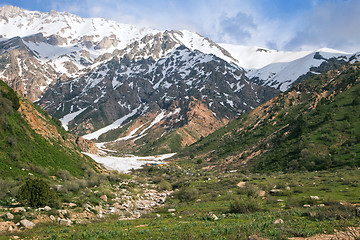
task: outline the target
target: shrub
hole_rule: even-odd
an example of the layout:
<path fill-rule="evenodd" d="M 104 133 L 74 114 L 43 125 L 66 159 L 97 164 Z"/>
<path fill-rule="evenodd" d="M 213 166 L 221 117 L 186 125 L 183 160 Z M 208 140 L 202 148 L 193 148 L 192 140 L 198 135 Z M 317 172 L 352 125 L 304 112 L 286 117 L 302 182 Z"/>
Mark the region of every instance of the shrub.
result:
<path fill-rule="evenodd" d="M 18 110 L 20 108 L 20 104 L 19 99 L 16 93 L 13 89 L 9 88 L 7 93 L 5 97 L 11 101 L 12 103 L 12 107 L 16 110 Z"/>
<path fill-rule="evenodd" d="M 21 203 L 28 206 L 35 207 L 42 207 L 48 205 L 53 205 L 52 203 L 57 201 L 57 197 L 53 191 L 51 191 L 49 183 L 43 180 L 39 179 L 28 179 L 20 188 L 16 196 L 20 203 Z"/>
<path fill-rule="evenodd" d="M 195 200 L 198 196 L 199 193 L 197 188 L 191 187 L 182 187 L 179 191 L 174 194 L 174 197 L 180 200 L 181 201 L 190 201 Z"/>
<path fill-rule="evenodd" d="M 165 180 L 161 181 L 158 185 L 159 189 L 161 190 L 165 190 L 169 191 L 172 190 L 172 186 L 171 185 L 168 181 Z"/>
<path fill-rule="evenodd" d="M 259 200 L 254 198 L 248 197 L 239 197 L 241 198 L 236 198 L 230 203 L 229 212 L 234 213 L 250 213 L 259 211 L 263 210 L 261 204 Z"/>
<path fill-rule="evenodd" d="M 60 178 L 65 181 L 71 179 L 71 173 L 70 175 L 69 171 L 61 169 L 60 169 L 56 172 L 56 176 L 58 176 Z"/>
<path fill-rule="evenodd" d="M 165 180 L 163 178 L 158 176 L 154 176 L 152 179 L 152 182 L 156 184 L 160 183 L 161 182 Z"/>

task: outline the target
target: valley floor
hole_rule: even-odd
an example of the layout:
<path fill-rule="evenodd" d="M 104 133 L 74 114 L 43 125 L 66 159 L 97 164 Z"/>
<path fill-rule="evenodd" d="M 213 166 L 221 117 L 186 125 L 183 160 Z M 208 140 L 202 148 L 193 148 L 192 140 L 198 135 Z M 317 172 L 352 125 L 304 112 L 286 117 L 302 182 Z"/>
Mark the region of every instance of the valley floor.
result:
<path fill-rule="evenodd" d="M 75 223 L 70 226 L 61 226 L 55 222 L 39 225 L 32 229 L 18 232 L 4 233 L 0 239 L 18 238 L 25 239 L 176 239 L 328 239 L 358 239 L 360 235 L 359 230 L 360 224 L 360 169 L 342 169 L 330 171 L 294 173 L 285 174 L 277 173 L 266 175 L 234 172 L 220 174 L 193 169 L 189 170 L 170 162 L 168 166 L 149 166 L 137 171 L 133 174 L 144 183 L 156 184 L 159 189 L 172 188 L 176 189 L 166 202 L 153 211 L 142 215 L 138 218 L 131 220 L 123 220 L 116 214 L 111 214 L 106 217 L 93 222 Z M 136 186 L 129 186 L 129 192 L 136 192 Z"/>

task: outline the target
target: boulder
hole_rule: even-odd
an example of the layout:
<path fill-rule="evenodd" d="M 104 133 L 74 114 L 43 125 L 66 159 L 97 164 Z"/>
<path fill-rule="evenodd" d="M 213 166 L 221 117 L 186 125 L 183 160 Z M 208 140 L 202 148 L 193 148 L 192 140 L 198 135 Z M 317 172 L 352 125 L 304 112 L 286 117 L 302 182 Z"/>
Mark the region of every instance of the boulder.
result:
<path fill-rule="evenodd" d="M 317 196 L 311 196 L 309 197 L 313 200 L 319 200 L 319 197 Z"/>
<path fill-rule="evenodd" d="M 266 193 L 264 190 L 259 190 L 258 192 L 257 190 L 257 195 L 260 197 L 265 197 Z"/>
<path fill-rule="evenodd" d="M 64 226 L 71 226 L 72 225 L 72 221 L 68 219 L 59 219 L 59 225 Z"/>
<path fill-rule="evenodd" d="M 168 212 L 172 213 L 176 211 L 176 209 L 168 209 Z"/>
<path fill-rule="evenodd" d="M 210 212 L 208 215 L 208 218 L 209 216 L 212 220 L 217 221 L 219 219 L 215 214 Z"/>
<path fill-rule="evenodd" d="M 275 195 L 280 192 L 282 192 L 282 190 L 280 189 L 271 189 L 270 192 L 270 194 Z"/>
<path fill-rule="evenodd" d="M 17 213 L 26 212 L 26 209 L 23 207 L 18 207 L 14 208 L 11 212 L 13 213 Z"/>
<path fill-rule="evenodd" d="M 106 200 L 108 200 L 106 195 L 103 195 L 99 198 L 101 199 L 106 202 L 108 201 Z"/>
<path fill-rule="evenodd" d="M 52 215 L 49 216 L 50 220 L 55 221 L 57 219 Z"/>
<path fill-rule="evenodd" d="M 44 209 L 46 211 L 51 211 L 53 209 L 51 207 L 47 206 L 45 206 Z"/>
<path fill-rule="evenodd" d="M 0 220 L 0 233 L 8 230 L 8 232 L 11 226 L 13 230 L 14 228 L 15 230 L 16 226 L 15 223 L 11 221 L 1 222 Z"/>
<path fill-rule="evenodd" d="M 78 206 L 74 203 L 69 203 L 69 207 L 72 208 Z"/>
<path fill-rule="evenodd" d="M 24 219 L 20 221 L 20 224 L 24 227 L 28 229 L 32 229 L 35 225 L 34 223 L 26 219 Z"/>
<path fill-rule="evenodd" d="M 7 219 L 11 220 L 14 219 L 14 215 L 10 213 L 7 213 L 6 215 Z"/>
<path fill-rule="evenodd" d="M 59 212 L 57 213 L 65 215 L 69 212 L 65 209 L 61 209 L 57 211 Z"/>
<path fill-rule="evenodd" d="M 284 221 L 281 219 L 277 219 L 273 221 L 272 224 L 284 224 Z"/>

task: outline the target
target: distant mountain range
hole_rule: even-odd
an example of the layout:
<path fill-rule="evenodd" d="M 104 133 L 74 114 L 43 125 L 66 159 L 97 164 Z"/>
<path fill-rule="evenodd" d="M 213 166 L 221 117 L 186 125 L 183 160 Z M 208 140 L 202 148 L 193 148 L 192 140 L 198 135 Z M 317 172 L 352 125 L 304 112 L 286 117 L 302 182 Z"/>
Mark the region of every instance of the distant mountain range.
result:
<path fill-rule="evenodd" d="M 142 153 L 176 151 L 207 135 L 243 113 L 247 112 L 289 88 L 294 84 L 308 77 L 345 64 L 358 58 L 359 54 L 350 54 L 328 49 L 310 52 L 282 52 L 255 47 L 236 46 L 227 44 L 218 44 L 198 34 L 186 30 L 180 31 L 163 31 L 118 23 L 107 19 L 95 18 L 85 19 L 69 13 L 60 13 L 53 11 L 46 13 L 25 10 L 11 6 L 5 6 L 0 9 L 0 78 L 19 92 L 22 93 L 61 120 L 65 128 L 89 139 L 97 139 L 104 142 L 111 142 L 106 146 L 118 150 Z"/>

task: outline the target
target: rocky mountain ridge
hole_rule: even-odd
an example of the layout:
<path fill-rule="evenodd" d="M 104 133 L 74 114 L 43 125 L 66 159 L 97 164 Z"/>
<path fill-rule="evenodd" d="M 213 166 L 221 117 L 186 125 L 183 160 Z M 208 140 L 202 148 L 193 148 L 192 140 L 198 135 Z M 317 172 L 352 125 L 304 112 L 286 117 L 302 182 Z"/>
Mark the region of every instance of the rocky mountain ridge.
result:
<path fill-rule="evenodd" d="M 153 148 L 163 151 L 179 150 L 166 144 L 164 139 L 172 138 L 173 142 L 180 140 L 182 148 L 220 127 L 240 114 L 249 111 L 304 78 L 303 74 L 317 74 L 322 63 L 328 63 L 335 56 L 336 65 L 345 64 L 352 57 L 336 52 L 287 53 L 258 48 L 246 51 L 238 47 L 216 43 L 196 33 L 188 31 L 163 31 L 117 23 L 108 19 L 92 18 L 85 19 L 69 13 L 27 11 L 16 7 L 6 6 L 0 8 L 0 76 L 12 87 L 40 105 L 62 121 L 64 127 L 89 139 L 99 139 L 112 142 L 113 147 L 118 149 L 122 146 L 133 146 L 140 151 L 139 146 L 145 152 Z M 261 62 L 268 65 L 259 69 L 243 69 L 240 64 L 245 64 L 248 68 L 257 58 Z M 239 54 L 238 50 L 245 51 L 246 54 Z M 154 141 L 165 148 L 160 147 Z"/>
<path fill-rule="evenodd" d="M 127 136 L 127 141 L 136 137 L 144 142 L 150 136 L 156 126 L 160 128 L 158 137 L 171 131 L 185 126 L 196 119 L 207 118 L 215 125 L 205 129 L 212 129 L 223 125 L 243 112 L 247 112 L 278 93 L 275 89 L 261 87 L 249 81 L 244 74 L 244 70 L 235 64 L 231 64 L 213 55 L 208 55 L 196 50 L 192 51 L 183 46 L 176 49 L 157 61 L 152 58 L 144 59 L 137 61 L 126 56 L 117 55 L 87 75 L 70 81 L 57 83 L 49 89 L 38 103 L 52 114 L 62 120 L 69 129 L 78 133 L 89 139 L 98 139 L 101 135 L 126 123 L 134 124 L 136 120 L 146 116 L 142 124 L 138 124 L 136 131 L 131 127 L 123 131 L 122 139 Z M 190 114 L 195 106 L 201 106 L 206 114 Z M 191 137 L 192 141 L 183 140 L 190 144 L 205 134 L 204 132 Z"/>

